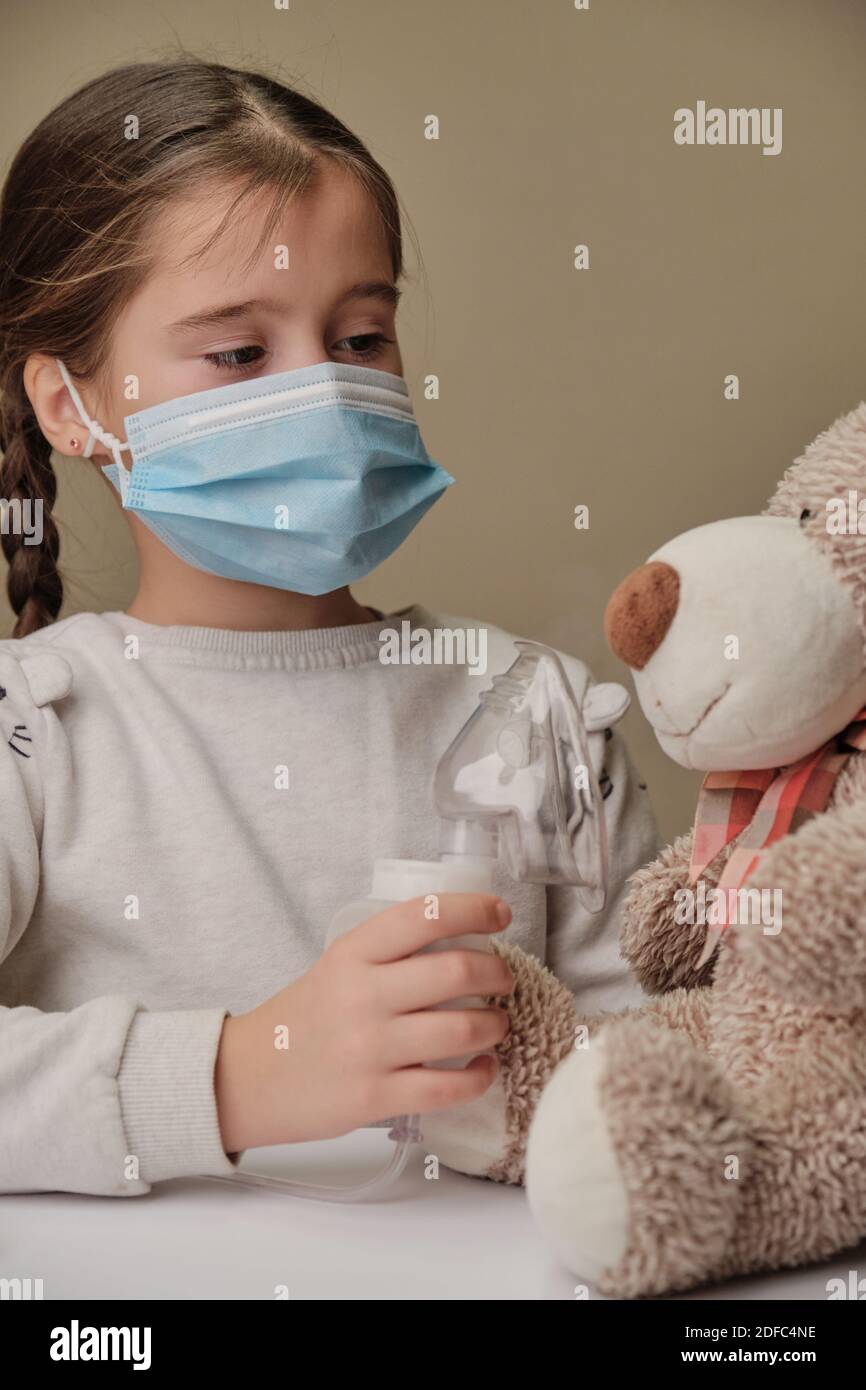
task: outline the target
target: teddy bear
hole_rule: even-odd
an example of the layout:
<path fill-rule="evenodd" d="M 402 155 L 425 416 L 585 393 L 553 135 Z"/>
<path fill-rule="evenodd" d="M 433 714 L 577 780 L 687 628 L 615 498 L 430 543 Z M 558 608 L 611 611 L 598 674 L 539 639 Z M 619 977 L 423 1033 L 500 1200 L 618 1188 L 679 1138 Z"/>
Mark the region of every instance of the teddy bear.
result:
<path fill-rule="evenodd" d="M 445 1163 L 501 1182 L 524 1183 L 531 1210 L 544 1238 L 569 1270 L 609 1297 L 630 1298 L 683 1291 L 709 1281 L 820 1260 L 866 1237 L 866 519 L 858 505 L 866 493 L 866 408 L 864 403 L 819 436 L 785 474 L 764 514 L 712 522 L 675 537 L 623 581 L 609 600 L 604 625 L 611 648 L 631 669 L 640 705 L 665 752 L 679 765 L 705 772 L 693 831 L 679 838 L 632 878 L 621 922 L 621 948 L 648 997 L 644 1005 L 619 1014 L 579 1017 L 571 993 L 537 960 L 503 939 L 496 944 L 514 974 L 509 1034 L 499 1048 L 499 1076 L 485 1099 L 488 1117 L 466 1122 L 476 1141 L 440 1155 Z"/>

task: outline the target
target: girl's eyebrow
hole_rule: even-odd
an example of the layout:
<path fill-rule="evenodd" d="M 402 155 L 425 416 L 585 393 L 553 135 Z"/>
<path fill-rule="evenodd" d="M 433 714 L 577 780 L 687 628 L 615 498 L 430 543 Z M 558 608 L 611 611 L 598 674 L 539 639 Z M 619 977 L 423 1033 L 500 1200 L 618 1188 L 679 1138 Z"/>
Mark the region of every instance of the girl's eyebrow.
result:
<path fill-rule="evenodd" d="M 208 327 L 213 327 L 240 317 L 258 308 L 276 311 L 283 307 L 270 300 L 254 300 L 214 307 L 189 316 L 170 325 L 169 332 L 186 332 Z M 403 292 L 389 281 L 364 281 L 351 287 L 339 296 L 334 307 L 339 307 L 351 300 L 363 298 L 375 298 L 396 307 Z"/>

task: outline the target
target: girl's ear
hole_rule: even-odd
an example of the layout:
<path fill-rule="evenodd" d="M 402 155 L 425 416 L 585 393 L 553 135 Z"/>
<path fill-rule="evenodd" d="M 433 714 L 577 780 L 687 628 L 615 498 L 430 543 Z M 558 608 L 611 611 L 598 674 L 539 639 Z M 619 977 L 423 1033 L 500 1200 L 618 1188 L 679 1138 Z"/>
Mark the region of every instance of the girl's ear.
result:
<path fill-rule="evenodd" d="M 64 382 L 55 358 L 44 353 L 34 353 L 28 357 L 23 370 L 23 384 L 40 429 L 52 448 L 66 456 L 81 454 L 85 446 L 89 429 L 83 422 Z M 104 446 L 98 443 L 92 452 L 105 454 Z"/>

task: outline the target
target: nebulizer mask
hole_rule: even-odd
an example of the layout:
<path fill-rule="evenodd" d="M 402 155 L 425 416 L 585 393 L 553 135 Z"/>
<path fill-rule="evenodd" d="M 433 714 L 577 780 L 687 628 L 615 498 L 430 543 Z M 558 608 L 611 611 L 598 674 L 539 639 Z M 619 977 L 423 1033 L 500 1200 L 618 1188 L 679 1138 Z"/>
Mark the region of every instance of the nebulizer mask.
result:
<path fill-rule="evenodd" d="M 331 922 L 326 943 L 396 902 L 440 892 L 493 892 L 493 868 L 498 862 L 511 878 L 520 882 L 573 886 L 588 911 L 599 912 L 605 903 L 608 860 L 603 798 L 590 754 L 589 733 L 600 732 L 627 709 L 628 695 L 619 685 L 590 685 L 580 705 L 557 653 L 540 643 L 519 639 L 517 659 L 480 694 L 478 707 L 441 757 L 433 780 L 433 802 L 440 819 L 439 860 L 376 859 L 370 896 L 346 905 Z M 419 1115 L 384 1119 L 365 1128 L 387 1128 L 394 1146 L 386 1166 L 372 1179 L 347 1187 L 316 1185 L 242 1171 L 216 1180 L 273 1189 L 303 1198 L 355 1203 L 380 1196 L 404 1168 L 413 1145 L 423 1140 Z M 475 935 L 437 940 L 423 950 L 466 948 L 491 950 L 490 936 Z M 438 1007 L 480 1007 L 482 999 L 458 999 Z M 437 1067 L 463 1065 L 468 1057 L 426 1064 Z"/>

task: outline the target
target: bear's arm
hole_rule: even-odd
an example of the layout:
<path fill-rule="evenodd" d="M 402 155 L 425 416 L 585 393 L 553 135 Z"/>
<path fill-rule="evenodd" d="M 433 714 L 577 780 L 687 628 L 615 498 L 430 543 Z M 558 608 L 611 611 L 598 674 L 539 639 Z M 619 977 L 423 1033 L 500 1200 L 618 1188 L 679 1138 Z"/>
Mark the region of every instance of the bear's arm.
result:
<path fill-rule="evenodd" d="M 676 892 L 691 887 L 688 879 L 693 833 L 689 831 L 664 849 L 655 860 L 636 872 L 631 878 L 629 892 L 624 905 L 620 937 L 621 950 L 647 994 L 658 995 L 677 988 L 689 989 L 711 984 L 714 968 L 714 954 L 699 972 L 696 967 L 705 943 L 706 926 L 700 923 L 682 924 L 676 920 L 678 906 Z M 724 851 L 702 876 L 708 885 L 715 886 L 730 851 Z"/>
<path fill-rule="evenodd" d="M 780 892 L 781 928 L 775 935 L 749 925 L 731 928 L 730 947 L 740 953 L 751 970 L 761 975 L 773 993 L 800 1005 L 845 1012 L 866 1008 L 866 797 L 830 808 L 775 844 L 752 875 L 748 887 Z"/>

